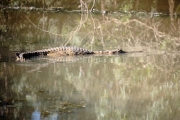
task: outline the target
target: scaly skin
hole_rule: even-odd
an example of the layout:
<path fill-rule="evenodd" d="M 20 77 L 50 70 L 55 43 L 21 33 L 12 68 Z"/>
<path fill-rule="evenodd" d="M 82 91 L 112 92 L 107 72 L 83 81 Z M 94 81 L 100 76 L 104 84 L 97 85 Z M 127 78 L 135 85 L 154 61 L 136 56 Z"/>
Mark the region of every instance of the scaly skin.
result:
<path fill-rule="evenodd" d="M 52 57 L 61 56 L 77 55 L 81 55 L 96 54 L 119 54 L 126 53 L 126 52 L 120 49 L 114 50 L 97 51 L 90 51 L 82 48 L 74 47 L 54 47 L 56 48 L 52 48 L 40 50 L 29 52 L 16 53 L 17 62 L 18 60 L 22 61 L 26 59 L 30 59 L 31 57 L 40 56 L 54 56 Z"/>

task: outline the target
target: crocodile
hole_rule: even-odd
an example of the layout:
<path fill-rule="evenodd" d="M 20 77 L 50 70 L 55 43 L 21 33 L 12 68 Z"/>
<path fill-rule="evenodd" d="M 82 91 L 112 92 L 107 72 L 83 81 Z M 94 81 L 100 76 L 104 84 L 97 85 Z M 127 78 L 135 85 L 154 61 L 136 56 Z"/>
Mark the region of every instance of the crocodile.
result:
<path fill-rule="evenodd" d="M 16 57 L 17 61 L 23 61 L 27 59 L 29 59 L 33 57 L 40 56 L 49 56 L 53 57 L 60 56 L 68 56 L 72 55 L 70 56 L 77 55 L 82 55 L 99 54 L 123 54 L 128 52 L 122 50 L 122 49 L 109 50 L 99 51 L 91 51 L 83 48 L 75 47 L 67 47 L 61 46 L 63 47 L 57 47 L 46 49 L 39 50 L 33 51 L 28 52 L 16 53 Z M 138 52 L 140 52 L 139 50 Z"/>

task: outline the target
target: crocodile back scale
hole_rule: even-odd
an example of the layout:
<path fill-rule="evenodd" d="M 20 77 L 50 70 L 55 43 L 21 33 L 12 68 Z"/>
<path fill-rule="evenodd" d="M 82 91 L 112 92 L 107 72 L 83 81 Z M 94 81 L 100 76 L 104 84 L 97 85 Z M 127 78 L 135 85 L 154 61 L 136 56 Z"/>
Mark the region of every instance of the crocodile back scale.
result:
<path fill-rule="evenodd" d="M 29 52 L 16 53 L 16 56 L 17 60 L 21 60 L 30 59 L 31 57 L 40 56 L 50 56 L 54 57 L 61 56 L 78 55 L 82 55 L 95 54 L 117 54 L 126 53 L 126 52 L 120 49 L 114 50 L 97 51 L 90 51 L 86 49 L 77 47 L 54 47 L 56 48 L 52 48 L 40 50 Z"/>

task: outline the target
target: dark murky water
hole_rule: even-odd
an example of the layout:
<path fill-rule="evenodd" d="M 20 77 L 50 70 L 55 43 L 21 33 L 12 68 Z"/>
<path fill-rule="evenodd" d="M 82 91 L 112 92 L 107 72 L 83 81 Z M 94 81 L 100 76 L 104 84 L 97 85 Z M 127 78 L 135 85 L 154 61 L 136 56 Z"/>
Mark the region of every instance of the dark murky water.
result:
<path fill-rule="evenodd" d="M 13 10 L 5 13 L 1 12 L 2 20 L 1 18 L 0 59 L 0 119 L 6 119 L 10 120 L 15 119 L 50 119 L 55 120 L 60 119 L 69 120 L 74 119 L 78 120 L 83 119 L 89 120 L 100 119 L 106 120 L 115 119 L 127 119 L 150 120 L 154 119 L 165 120 L 171 119 L 175 120 L 179 120 L 180 104 L 180 75 L 179 36 L 179 17 L 177 16 L 172 19 L 168 16 L 162 16 L 158 13 L 153 16 L 146 13 L 128 14 L 116 13 L 104 15 L 98 14 L 58 13 L 31 11 L 26 12 Z M 14 54 L 17 51 L 28 51 L 53 47 L 62 45 L 73 46 L 80 46 L 91 50 L 110 49 L 121 48 L 127 51 L 143 50 L 143 53 L 133 54 L 105 56 L 80 56 L 68 57 L 31 59 L 24 62 L 16 62 Z"/>

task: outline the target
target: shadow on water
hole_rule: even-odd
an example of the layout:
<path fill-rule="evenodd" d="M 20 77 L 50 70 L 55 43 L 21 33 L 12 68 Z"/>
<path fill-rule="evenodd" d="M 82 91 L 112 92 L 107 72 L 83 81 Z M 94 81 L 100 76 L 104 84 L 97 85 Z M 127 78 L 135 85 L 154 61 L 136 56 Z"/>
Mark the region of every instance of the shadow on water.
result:
<path fill-rule="evenodd" d="M 180 117 L 178 113 L 180 112 L 179 105 L 180 96 L 179 91 L 179 76 L 180 60 L 179 51 L 180 47 L 179 38 L 179 17 L 175 15 L 173 21 L 169 16 L 158 14 L 152 17 L 151 14 L 143 13 L 130 14 L 114 13 L 101 15 L 101 14 L 58 13 L 54 12 L 30 11 L 7 10 L 6 13 L 2 12 L 0 42 L 0 87 L 0 119 L 55 119 L 85 119 L 89 120 L 96 119 L 136 119 L 140 120 L 149 119 L 158 119 L 167 120 L 172 119 L 176 120 Z M 90 56 L 70 56 L 54 58 L 38 58 L 27 60 L 24 62 L 16 62 L 14 53 L 18 51 L 29 51 L 53 47 L 62 45 L 84 47 L 91 50 L 102 50 L 120 48 L 127 51 L 134 51 L 143 50 L 143 53 L 136 54 L 114 55 Z"/>

